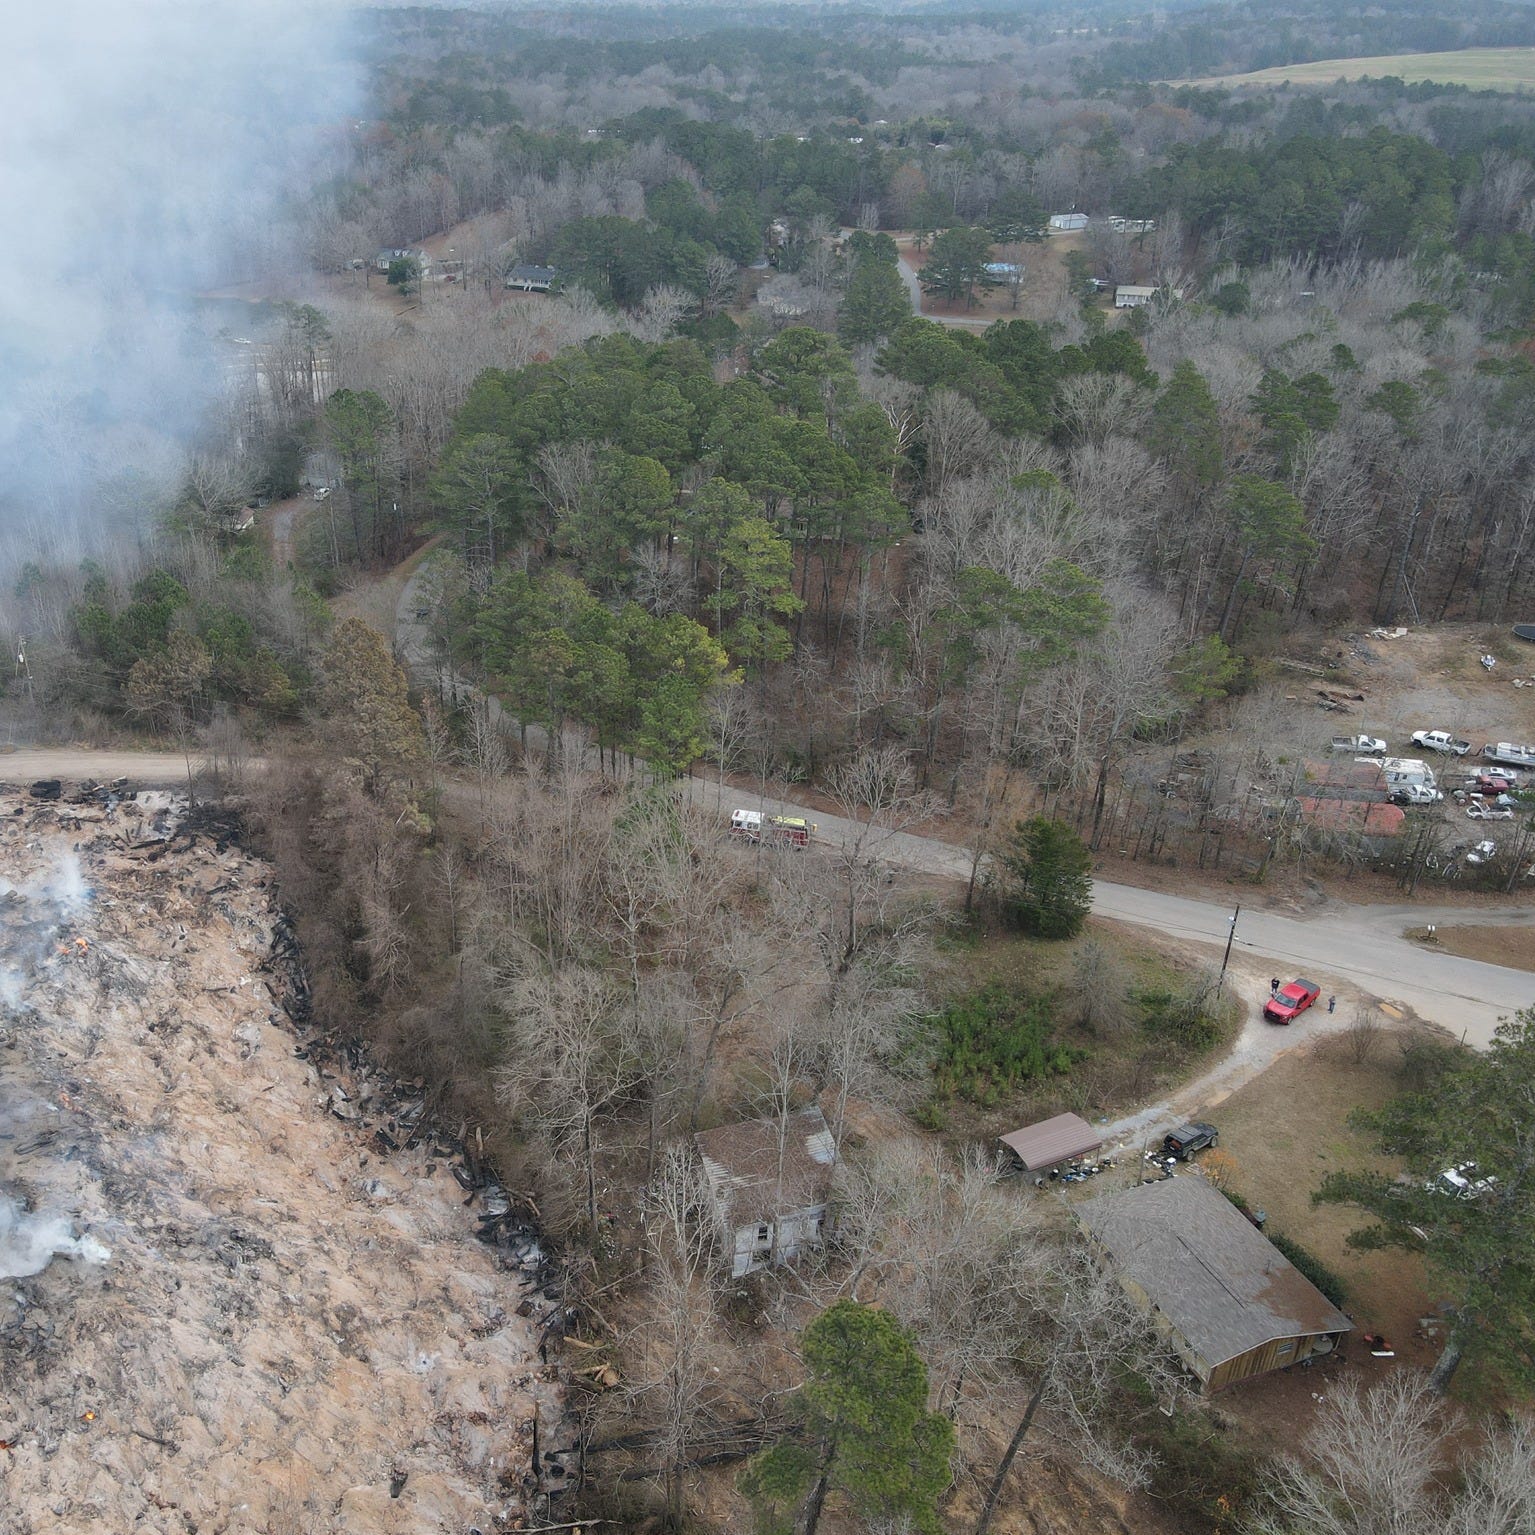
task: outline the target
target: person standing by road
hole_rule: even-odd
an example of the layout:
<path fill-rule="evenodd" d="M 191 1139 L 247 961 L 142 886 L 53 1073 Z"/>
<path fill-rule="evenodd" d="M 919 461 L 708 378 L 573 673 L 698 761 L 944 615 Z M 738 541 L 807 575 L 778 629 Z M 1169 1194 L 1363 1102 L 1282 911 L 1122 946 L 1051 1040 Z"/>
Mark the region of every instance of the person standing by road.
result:
<path fill-rule="evenodd" d="M 1336 995 L 1329 994 L 1327 1010 L 1330 1015 L 1335 1012 L 1337 998 Z"/>
<path fill-rule="evenodd" d="M 1270 987 L 1271 997 L 1276 995 L 1279 987 L 1279 978 L 1271 978 Z"/>

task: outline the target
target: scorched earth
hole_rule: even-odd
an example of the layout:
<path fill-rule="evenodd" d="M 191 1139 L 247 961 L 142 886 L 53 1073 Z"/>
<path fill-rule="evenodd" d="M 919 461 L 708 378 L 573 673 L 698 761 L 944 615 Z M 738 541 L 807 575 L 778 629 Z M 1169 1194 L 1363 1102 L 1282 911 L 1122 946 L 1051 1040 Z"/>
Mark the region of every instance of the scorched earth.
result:
<path fill-rule="evenodd" d="M 550 1305 L 499 1251 L 474 1238 L 478 1212 L 454 1177 L 453 1146 L 423 1122 L 390 1151 L 367 1123 L 371 1074 L 320 1066 L 283 1012 L 282 966 L 272 961 L 281 919 L 265 868 L 213 829 L 199 831 L 175 795 L 76 794 L 51 803 L 0 790 L 0 1531 L 7 1535 L 333 1531 L 420 1532 L 513 1528 L 529 1519 L 534 1418 L 548 1447 L 560 1421 L 556 1369 L 537 1363 L 538 1330 Z"/>

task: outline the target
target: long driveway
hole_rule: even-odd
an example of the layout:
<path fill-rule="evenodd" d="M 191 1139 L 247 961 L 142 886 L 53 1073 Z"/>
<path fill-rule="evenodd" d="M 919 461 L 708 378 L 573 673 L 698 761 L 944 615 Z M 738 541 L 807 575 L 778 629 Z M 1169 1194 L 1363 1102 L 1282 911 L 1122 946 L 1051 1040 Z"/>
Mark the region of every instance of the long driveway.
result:
<path fill-rule="evenodd" d="M 924 313 L 922 306 L 923 292 L 916 271 L 902 256 L 897 262 L 897 268 L 907 288 L 914 315 L 947 326 L 973 329 L 977 326 L 985 327 L 992 323 L 995 317 L 981 316 L 946 316 Z"/>

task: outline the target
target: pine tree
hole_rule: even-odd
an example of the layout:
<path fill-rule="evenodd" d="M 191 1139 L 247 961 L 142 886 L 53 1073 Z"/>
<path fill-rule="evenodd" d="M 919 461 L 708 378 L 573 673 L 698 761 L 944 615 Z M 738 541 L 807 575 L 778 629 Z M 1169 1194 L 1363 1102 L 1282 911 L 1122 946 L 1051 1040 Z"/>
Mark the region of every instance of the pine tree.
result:
<path fill-rule="evenodd" d="M 1330 1173 L 1313 1199 L 1317 1202 L 1353 1204 L 1374 1220 L 1348 1237 L 1349 1245 L 1367 1251 L 1396 1246 L 1421 1254 L 1429 1270 L 1454 1298 L 1450 1334 L 1429 1382 L 1437 1392 L 1445 1391 L 1464 1356 L 1485 1359 L 1527 1390 L 1535 1383 L 1535 1011 L 1533 1007 L 1500 1024 L 1489 1051 L 1463 1054 L 1424 1091 L 1404 1095 L 1377 1112 L 1357 1114 L 1355 1122 L 1372 1134 L 1380 1151 L 1405 1162 L 1404 1178 L 1373 1170 Z M 1441 1176 L 1448 1170 L 1460 1170 L 1468 1189 L 1456 1191 Z"/>
<path fill-rule="evenodd" d="M 767 1529 L 785 1529 L 795 1507 L 803 1502 L 803 1535 L 814 1535 L 828 1494 L 842 1493 L 865 1520 L 908 1520 L 912 1530 L 938 1535 L 937 1498 L 948 1483 L 954 1430 L 947 1418 L 927 1411 L 928 1374 L 909 1333 L 886 1313 L 843 1299 L 816 1318 L 803 1335 L 803 1357 L 811 1375 L 796 1403 L 800 1432 L 758 1455 L 743 1475 L 740 1483 Z"/>
<path fill-rule="evenodd" d="M 409 699 L 407 681 L 381 634 L 354 616 L 337 627 L 326 650 L 320 700 L 342 754 L 357 764 L 369 793 L 378 793 L 392 768 L 407 765 L 420 758 L 425 744 L 421 722 Z"/>
<path fill-rule="evenodd" d="M 1006 918 L 1024 932 L 1051 939 L 1068 939 L 1080 932 L 1091 909 L 1091 855 L 1087 846 L 1072 828 L 1059 821 L 1036 817 L 1017 823 L 999 857 L 1003 875 L 999 881 L 999 900 Z"/>
<path fill-rule="evenodd" d="M 1180 361 L 1151 409 L 1146 442 L 1152 452 L 1166 461 L 1175 475 L 1191 494 L 1217 485 L 1225 472 L 1218 407 L 1208 384 L 1191 360 Z"/>

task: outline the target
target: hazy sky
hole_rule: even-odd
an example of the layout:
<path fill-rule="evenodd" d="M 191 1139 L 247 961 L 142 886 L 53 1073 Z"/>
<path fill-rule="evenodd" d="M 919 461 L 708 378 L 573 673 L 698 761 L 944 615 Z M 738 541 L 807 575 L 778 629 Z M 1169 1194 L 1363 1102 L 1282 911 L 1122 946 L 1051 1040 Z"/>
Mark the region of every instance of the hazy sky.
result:
<path fill-rule="evenodd" d="M 9 236 L 5 275 L 0 281 L 0 545 L 23 546 L 121 520 L 140 497 L 123 485 L 173 474 L 179 446 L 194 437 L 220 381 L 189 324 L 188 293 L 250 272 L 284 235 L 284 197 L 304 187 L 325 147 L 358 106 L 355 75 L 342 64 L 341 10 L 313 0 L 219 0 L 191 6 L 166 0 L 43 0 L 8 8 L 0 59 L 0 223 Z"/>

